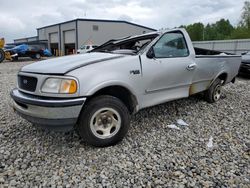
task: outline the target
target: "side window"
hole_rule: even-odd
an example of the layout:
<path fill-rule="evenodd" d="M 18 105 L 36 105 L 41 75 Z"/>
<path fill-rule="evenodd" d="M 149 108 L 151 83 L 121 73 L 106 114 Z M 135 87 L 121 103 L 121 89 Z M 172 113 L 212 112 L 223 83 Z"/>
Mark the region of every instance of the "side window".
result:
<path fill-rule="evenodd" d="M 166 34 L 162 36 L 158 42 L 154 45 L 153 50 L 154 48 L 154 53 L 156 58 L 166 58 L 181 57 L 185 57 L 189 55 L 189 52 L 184 38 L 183 34 L 179 33 L 166 33 Z"/>
<path fill-rule="evenodd" d="M 90 46 L 87 46 L 86 49 L 90 49 Z"/>

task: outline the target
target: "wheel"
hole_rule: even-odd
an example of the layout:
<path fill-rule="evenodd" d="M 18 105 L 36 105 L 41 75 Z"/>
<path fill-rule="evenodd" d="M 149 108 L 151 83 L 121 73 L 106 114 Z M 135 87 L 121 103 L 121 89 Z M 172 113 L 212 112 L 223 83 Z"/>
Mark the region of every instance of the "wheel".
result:
<path fill-rule="evenodd" d="M 212 103 L 217 102 L 221 97 L 222 89 L 222 85 L 223 81 L 221 79 L 217 78 L 209 88 L 206 92 L 205 90 L 204 96 L 207 101 L 207 102 Z"/>
<path fill-rule="evenodd" d="M 15 56 L 11 59 L 13 59 L 13 61 L 18 61 L 18 56 Z"/>
<path fill-rule="evenodd" d="M 0 62 L 1 64 L 4 60 L 5 58 L 5 53 L 1 48 L 0 51 Z"/>
<path fill-rule="evenodd" d="M 36 53 L 34 56 L 34 59 L 40 59 L 41 58 L 41 54 L 40 53 Z"/>
<path fill-rule="evenodd" d="M 104 147 L 113 145 L 117 143 L 123 139 L 127 132 L 129 128 L 130 122 L 130 116 L 129 112 L 127 108 L 118 98 L 110 96 L 100 96 L 90 100 L 87 104 L 83 109 L 78 120 L 77 129 L 78 133 L 82 138 L 85 142 L 93 146 L 100 147 Z"/>

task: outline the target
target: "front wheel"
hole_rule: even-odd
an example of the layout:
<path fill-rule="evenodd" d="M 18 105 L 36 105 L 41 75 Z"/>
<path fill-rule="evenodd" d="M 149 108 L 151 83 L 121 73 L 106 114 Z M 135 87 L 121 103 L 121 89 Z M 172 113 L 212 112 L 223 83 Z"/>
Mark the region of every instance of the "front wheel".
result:
<path fill-rule="evenodd" d="M 204 95 L 206 100 L 208 101 L 206 102 L 212 103 L 216 102 L 221 98 L 222 90 L 222 86 L 223 80 L 222 80 L 218 78 L 217 78 L 209 88 L 207 91 L 205 91 Z"/>
<path fill-rule="evenodd" d="M 123 139 L 127 132 L 129 128 L 130 122 L 130 115 L 128 110 L 126 106 L 118 98 L 110 96 L 100 96 L 95 98 L 88 102 L 86 106 L 81 113 L 78 121 L 77 130 L 79 134 L 88 144 L 99 147 L 104 147 L 113 145 L 117 143 Z"/>

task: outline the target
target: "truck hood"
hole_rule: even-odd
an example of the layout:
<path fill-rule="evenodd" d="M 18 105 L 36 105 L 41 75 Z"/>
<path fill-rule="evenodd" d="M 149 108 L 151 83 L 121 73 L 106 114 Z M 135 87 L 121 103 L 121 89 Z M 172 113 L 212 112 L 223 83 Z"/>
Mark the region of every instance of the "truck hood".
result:
<path fill-rule="evenodd" d="M 34 63 L 25 66 L 20 70 L 23 72 L 35 73 L 44 74 L 64 74 L 71 71 L 81 67 L 96 63 L 98 63 L 111 60 L 120 58 L 125 57 L 124 55 L 107 53 L 100 53 L 92 52 L 94 53 L 89 53 L 76 55 L 72 55 L 46 60 Z"/>

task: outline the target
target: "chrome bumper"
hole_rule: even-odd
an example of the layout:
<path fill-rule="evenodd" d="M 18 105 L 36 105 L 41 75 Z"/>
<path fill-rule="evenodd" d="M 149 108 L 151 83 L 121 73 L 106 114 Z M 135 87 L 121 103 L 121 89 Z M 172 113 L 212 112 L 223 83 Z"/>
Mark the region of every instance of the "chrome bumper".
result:
<path fill-rule="evenodd" d="M 15 111 L 22 117 L 30 122 L 41 126 L 47 128 L 51 129 L 64 130 L 68 130 L 73 128 L 77 121 L 78 117 L 86 99 L 85 97 L 80 98 L 76 98 L 66 99 L 41 97 L 35 96 L 21 92 L 17 89 L 13 89 L 10 94 L 14 102 L 13 106 Z"/>

